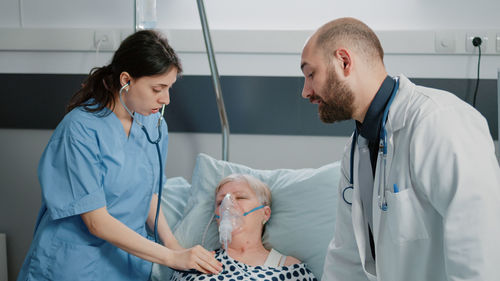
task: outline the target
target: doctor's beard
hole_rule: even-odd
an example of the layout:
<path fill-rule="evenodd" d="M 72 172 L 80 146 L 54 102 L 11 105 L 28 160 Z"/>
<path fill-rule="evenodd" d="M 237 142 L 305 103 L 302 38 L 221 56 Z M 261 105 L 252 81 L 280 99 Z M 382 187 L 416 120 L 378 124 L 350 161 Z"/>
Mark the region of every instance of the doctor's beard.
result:
<path fill-rule="evenodd" d="M 319 105 L 318 110 L 320 119 L 326 123 L 333 123 L 339 121 L 348 120 L 352 118 L 354 96 L 352 91 L 346 83 L 341 81 L 333 70 L 334 69 L 328 69 L 328 78 L 326 84 L 321 90 L 322 101 Z"/>

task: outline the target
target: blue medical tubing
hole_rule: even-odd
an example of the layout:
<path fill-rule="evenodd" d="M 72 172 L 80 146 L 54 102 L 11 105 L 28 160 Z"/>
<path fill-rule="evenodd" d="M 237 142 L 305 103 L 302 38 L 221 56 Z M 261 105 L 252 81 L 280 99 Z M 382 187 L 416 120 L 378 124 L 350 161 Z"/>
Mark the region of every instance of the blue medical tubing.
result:
<path fill-rule="evenodd" d="M 261 205 L 261 206 L 255 208 L 249 211 L 244 213 L 243 216 L 245 216 L 251 213 L 264 207 L 265 207 L 265 205 Z"/>
<path fill-rule="evenodd" d="M 261 205 L 259 206 L 254 208 L 247 212 L 243 213 L 243 216 L 245 216 L 255 211 L 265 207 L 265 205 Z M 215 215 L 215 218 L 219 219 L 220 217 L 221 216 Z"/>
<path fill-rule="evenodd" d="M 396 78 L 396 83 L 393 91 L 386 107 L 384 111 L 380 135 L 380 147 L 382 150 L 382 157 L 383 167 L 382 174 L 380 178 L 382 182 L 379 186 L 379 190 L 378 194 L 379 200 L 379 206 L 381 210 L 386 211 L 388 208 L 385 195 L 386 173 L 386 168 L 387 146 L 387 132 L 385 127 L 387 120 L 388 113 L 394 99 L 399 88 L 399 80 L 400 79 Z"/>
<path fill-rule="evenodd" d="M 387 156 L 387 141 L 386 137 L 387 133 L 385 127 L 386 122 L 389 110 L 396 95 L 397 91 L 399 87 L 399 79 L 396 79 L 396 84 L 386 107 L 383 114 L 382 122 L 382 126 L 380 134 L 380 138 L 383 143 L 383 154 Z"/>

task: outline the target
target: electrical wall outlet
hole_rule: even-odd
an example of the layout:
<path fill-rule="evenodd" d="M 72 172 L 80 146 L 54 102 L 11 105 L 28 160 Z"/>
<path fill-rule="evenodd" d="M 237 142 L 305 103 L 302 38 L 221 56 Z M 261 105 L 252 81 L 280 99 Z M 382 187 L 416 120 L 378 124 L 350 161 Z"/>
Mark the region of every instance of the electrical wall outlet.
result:
<path fill-rule="evenodd" d="M 478 33 L 467 33 L 466 36 L 466 52 L 472 53 L 478 51 L 474 50 L 478 48 L 474 46 L 472 42 L 475 37 L 477 37 L 481 38 L 482 42 L 480 46 L 481 46 L 481 52 L 484 53 L 486 52 L 488 43 L 488 37 L 486 33 L 476 32 Z"/>
<path fill-rule="evenodd" d="M 115 48 L 116 36 L 115 31 L 111 30 L 96 30 L 94 33 L 94 48 L 100 50 L 112 50 Z"/>

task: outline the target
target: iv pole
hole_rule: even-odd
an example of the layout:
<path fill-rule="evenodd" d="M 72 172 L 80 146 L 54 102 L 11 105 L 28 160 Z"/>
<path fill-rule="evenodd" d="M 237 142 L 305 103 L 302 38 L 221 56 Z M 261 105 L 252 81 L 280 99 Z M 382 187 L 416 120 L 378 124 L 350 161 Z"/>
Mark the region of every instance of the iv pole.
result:
<path fill-rule="evenodd" d="M 212 45 L 211 38 L 204 7 L 203 0 L 197 0 L 198 8 L 207 52 L 210 67 L 212 76 L 212 80 L 214 87 L 219 114 L 222 130 L 222 160 L 227 161 L 229 160 L 228 150 L 229 144 L 229 126 L 221 89 L 217 67 L 213 49 Z"/>

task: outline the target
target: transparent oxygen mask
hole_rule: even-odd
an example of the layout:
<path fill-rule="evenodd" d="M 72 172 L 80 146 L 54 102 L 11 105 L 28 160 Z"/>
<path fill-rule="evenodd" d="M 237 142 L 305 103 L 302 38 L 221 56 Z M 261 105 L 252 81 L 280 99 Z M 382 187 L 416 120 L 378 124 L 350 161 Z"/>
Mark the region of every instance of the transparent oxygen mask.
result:
<path fill-rule="evenodd" d="M 243 216 L 242 212 L 236 208 L 236 204 L 230 193 L 226 194 L 219 207 L 220 220 L 219 227 L 219 240 L 222 245 L 227 249 L 229 242 L 231 244 L 232 232 L 242 227 L 243 221 L 242 223 Z"/>

